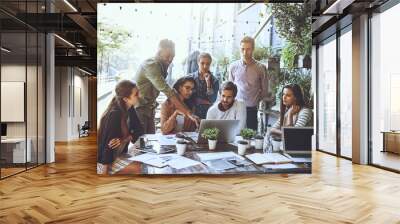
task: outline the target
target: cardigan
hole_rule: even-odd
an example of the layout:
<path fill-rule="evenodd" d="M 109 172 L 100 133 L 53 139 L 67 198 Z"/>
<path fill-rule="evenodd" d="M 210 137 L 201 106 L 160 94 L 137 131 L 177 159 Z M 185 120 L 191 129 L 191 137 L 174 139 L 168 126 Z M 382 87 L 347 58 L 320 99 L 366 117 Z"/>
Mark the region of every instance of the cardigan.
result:
<path fill-rule="evenodd" d="M 129 141 L 133 143 L 142 135 L 144 134 L 144 132 L 138 117 L 134 108 L 133 107 L 128 110 L 126 118 L 123 118 L 123 112 L 117 107 L 113 107 L 109 113 L 105 114 L 102 120 L 103 124 L 99 125 L 102 130 L 99 130 L 98 141 L 98 162 L 104 164 L 111 164 L 122 152 L 127 152 Z M 120 149 L 109 149 L 108 144 L 113 138 L 120 138 L 121 142 L 121 146 Z M 128 129 L 124 137 L 124 134 L 122 122 L 126 122 Z"/>

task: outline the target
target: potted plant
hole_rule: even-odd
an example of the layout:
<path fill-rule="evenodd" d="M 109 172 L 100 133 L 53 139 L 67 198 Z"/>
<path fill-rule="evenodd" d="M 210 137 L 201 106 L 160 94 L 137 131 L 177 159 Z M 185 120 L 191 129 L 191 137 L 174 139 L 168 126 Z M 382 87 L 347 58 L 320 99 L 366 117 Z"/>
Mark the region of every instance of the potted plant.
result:
<path fill-rule="evenodd" d="M 217 140 L 219 133 L 220 132 L 218 128 L 208 128 L 203 131 L 202 136 L 203 138 L 208 139 L 209 148 L 210 150 L 214 150 L 216 148 Z"/>
<path fill-rule="evenodd" d="M 255 149 L 263 149 L 264 140 L 264 136 L 259 134 L 255 136 Z"/>
<path fill-rule="evenodd" d="M 238 143 L 238 154 L 240 155 L 244 155 L 248 146 L 248 142 L 243 140 L 240 140 L 236 143 Z"/>
<path fill-rule="evenodd" d="M 241 138 L 242 137 L 246 142 L 247 140 L 248 145 L 248 149 L 250 147 L 250 143 L 251 139 L 252 138 L 254 137 L 256 133 L 253 129 L 245 128 L 240 131 Z"/>

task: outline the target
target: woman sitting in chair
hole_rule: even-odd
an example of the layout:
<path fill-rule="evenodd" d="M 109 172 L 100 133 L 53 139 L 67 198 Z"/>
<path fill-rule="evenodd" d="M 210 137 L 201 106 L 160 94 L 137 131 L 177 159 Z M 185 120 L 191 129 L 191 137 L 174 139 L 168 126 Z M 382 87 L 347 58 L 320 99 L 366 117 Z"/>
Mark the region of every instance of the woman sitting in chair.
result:
<path fill-rule="evenodd" d="M 167 99 L 161 106 L 161 116 L 160 114 L 161 130 L 162 134 L 168 134 L 175 133 L 183 131 L 196 131 L 196 124 L 191 120 L 183 115 L 185 114 L 175 108 L 174 104 Z M 196 84 L 194 79 L 189 76 L 184 76 L 176 81 L 173 87 L 179 99 L 191 110 L 193 110 L 194 105 L 192 97 L 193 90 Z"/>
<path fill-rule="evenodd" d="M 313 113 L 311 109 L 307 108 L 305 102 L 302 90 L 300 86 L 296 84 L 291 84 L 283 87 L 282 91 L 280 109 L 280 116 L 276 123 L 271 127 L 270 134 L 273 139 L 280 140 L 282 135 L 282 127 L 305 127 L 312 126 L 312 119 Z"/>
<path fill-rule="evenodd" d="M 117 164 L 116 160 L 122 153 L 126 153 L 130 142 L 134 143 L 144 132 L 137 115 L 134 107 L 137 103 L 139 98 L 139 93 L 136 84 L 128 80 L 123 80 L 117 84 L 115 91 L 115 95 L 112 99 L 106 110 L 103 114 L 100 121 L 100 126 L 98 132 L 98 164 L 97 169 L 99 174 L 111 173 L 114 164 Z"/>

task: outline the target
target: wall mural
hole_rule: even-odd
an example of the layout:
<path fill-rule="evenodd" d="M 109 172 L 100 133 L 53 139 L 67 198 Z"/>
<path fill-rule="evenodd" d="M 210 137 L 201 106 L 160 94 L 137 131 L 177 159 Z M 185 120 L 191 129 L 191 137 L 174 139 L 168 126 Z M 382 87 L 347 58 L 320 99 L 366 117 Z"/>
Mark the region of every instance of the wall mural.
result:
<path fill-rule="evenodd" d="M 172 4 L 108 3 L 98 5 L 98 49 L 98 144 L 97 173 L 105 174 L 230 174 L 311 173 L 311 153 L 313 129 L 313 91 L 311 87 L 311 13 L 308 4 L 296 3 L 230 3 Z"/>

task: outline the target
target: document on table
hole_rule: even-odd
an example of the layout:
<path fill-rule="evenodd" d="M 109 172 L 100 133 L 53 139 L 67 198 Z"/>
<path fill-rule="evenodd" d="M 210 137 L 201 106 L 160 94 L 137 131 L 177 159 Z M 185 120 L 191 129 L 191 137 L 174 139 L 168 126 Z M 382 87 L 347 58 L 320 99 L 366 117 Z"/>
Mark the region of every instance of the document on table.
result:
<path fill-rule="evenodd" d="M 176 154 L 161 154 L 163 155 L 155 154 L 145 153 L 138 156 L 132 157 L 128 160 L 141 162 L 149 165 L 161 168 L 162 167 L 169 166 L 176 169 L 180 169 L 184 168 L 201 164 L 200 162 L 186 158 L 187 157 L 180 156 Z"/>
<path fill-rule="evenodd" d="M 219 159 L 215 160 L 208 160 L 203 162 L 209 167 L 217 171 L 225 170 L 229 169 L 236 168 L 236 166 L 227 161 L 223 159 Z"/>
<path fill-rule="evenodd" d="M 176 141 L 175 134 L 167 135 L 163 135 L 159 133 L 155 134 L 146 134 L 145 137 L 146 137 L 148 141 L 158 141 L 160 145 L 176 145 Z"/>
<path fill-rule="evenodd" d="M 200 165 L 201 163 L 197 161 L 190 159 L 187 158 L 182 156 L 178 156 L 168 161 L 167 164 L 171 167 L 177 169 L 181 169 L 193 166 Z"/>
<path fill-rule="evenodd" d="M 158 141 L 159 139 L 160 134 L 145 134 L 145 136 L 143 137 L 147 138 L 148 141 Z"/>
<path fill-rule="evenodd" d="M 264 168 L 269 169 L 291 169 L 296 168 L 298 167 L 294 164 L 290 163 L 285 163 L 287 164 L 267 164 L 263 165 Z"/>
<path fill-rule="evenodd" d="M 243 160 L 245 159 L 241 156 L 233 152 L 215 152 L 213 153 L 197 153 L 197 155 L 200 159 L 202 161 L 214 160 L 218 159 L 222 159 L 237 158 Z"/>
<path fill-rule="evenodd" d="M 145 153 L 143 154 L 129 158 L 130 159 L 128 160 L 141 162 L 152 166 L 159 167 L 163 167 L 168 165 L 167 163 L 171 158 L 172 157 L 166 154 L 161 155 L 149 153 Z"/>
<path fill-rule="evenodd" d="M 292 157 L 293 162 L 298 163 L 302 163 L 311 162 L 311 158 L 302 158 L 298 157 L 300 158 Z"/>
<path fill-rule="evenodd" d="M 165 135 L 159 134 L 158 139 L 159 144 L 162 145 L 176 145 L 176 139 L 174 134 L 170 135 Z"/>
<path fill-rule="evenodd" d="M 279 163 L 289 163 L 293 161 L 279 153 L 253 153 L 255 154 L 246 155 L 246 157 L 255 163 L 259 165 L 260 164 L 270 163 L 274 164 Z"/>

